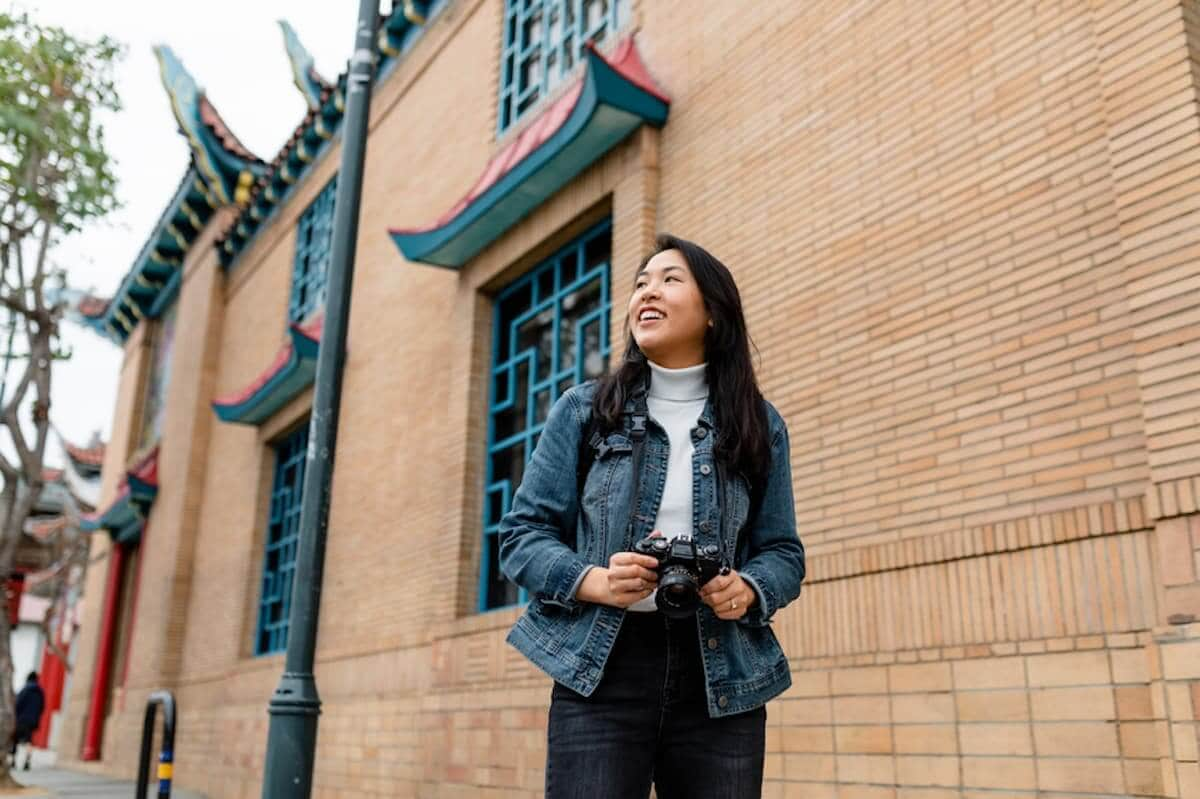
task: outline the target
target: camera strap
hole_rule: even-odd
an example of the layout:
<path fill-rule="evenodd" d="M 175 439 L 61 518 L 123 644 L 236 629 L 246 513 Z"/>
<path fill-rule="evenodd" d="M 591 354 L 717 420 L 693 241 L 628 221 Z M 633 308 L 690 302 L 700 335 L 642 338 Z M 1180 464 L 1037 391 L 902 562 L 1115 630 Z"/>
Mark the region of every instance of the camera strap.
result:
<path fill-rule="evenodd" d="M 635 405 L 630 417 L 630 428 L 629 433 L 632 445 L 633 487 L 628 528 L 626 532 L 626 549 L 632 546 L 636 521 L 641 499 L 642 474 L 644 462 L 645 439 L 647 434 L 648 410 L 645 394 L 641 393 L 635 399 Z"/>
<path fill-rule="evenodd" d="M 633 396 L 633 408 L 627 414 L 630 423 L 629 432 L 634 480 L 629 521 L 626 532 L 626 550 L 632 545 L 634 525 L 641 497 L 641 476 L 644 463 L 644 449 L 649 415 L 646 394 L 642 391 Z M 599 424 L 593 414 L 582 431 L 576 469 L 576 495 L 581 501 L 583 489 L 588 474 L 595 460 L 603 457 L 609 449 L 601 432 Z"/>

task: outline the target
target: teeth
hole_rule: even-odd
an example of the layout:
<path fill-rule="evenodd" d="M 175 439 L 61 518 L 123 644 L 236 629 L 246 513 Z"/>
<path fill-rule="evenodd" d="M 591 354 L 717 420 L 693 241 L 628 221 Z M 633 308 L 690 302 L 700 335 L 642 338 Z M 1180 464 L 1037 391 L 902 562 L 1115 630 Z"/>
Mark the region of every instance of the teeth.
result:
<path fill-rule="evenodd" d="M 646 310 L 641 313 L 639 319 L 641 320 L 656 319 L 660 319 L 664 318 L 662 313 L 652 310 Z"/>

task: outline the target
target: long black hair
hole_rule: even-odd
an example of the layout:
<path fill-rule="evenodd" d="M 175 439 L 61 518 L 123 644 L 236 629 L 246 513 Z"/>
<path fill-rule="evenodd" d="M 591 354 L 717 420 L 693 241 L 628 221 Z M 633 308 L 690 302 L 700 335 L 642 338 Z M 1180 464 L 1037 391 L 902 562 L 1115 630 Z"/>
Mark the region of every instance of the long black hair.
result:
<path fill-rule="evenodd" d="M 717 431 L 715 454 L 718 461 L 732 473 L 743 475 L 753 487 L 761 488 L 770 465 L 770 445 L 767 419 L 762 396 L 756 381 L 751 354 L 751 345 L 739 292 L 730 270 L 708 251 L 693 242 L 663 233 L 656 238 L 655 248 L 639 265 L 635 278 L 655 255 L 668 250 L 678 250 L 689 266 L 712 322 L 705 335 L 706 374 Z M 618 368 L 599 379 L 591 410 L 604 430 L 618 429 L 625 402 L 635 389 L 648 381 L 648 362 L 629 329 L 623 361 Z"/>

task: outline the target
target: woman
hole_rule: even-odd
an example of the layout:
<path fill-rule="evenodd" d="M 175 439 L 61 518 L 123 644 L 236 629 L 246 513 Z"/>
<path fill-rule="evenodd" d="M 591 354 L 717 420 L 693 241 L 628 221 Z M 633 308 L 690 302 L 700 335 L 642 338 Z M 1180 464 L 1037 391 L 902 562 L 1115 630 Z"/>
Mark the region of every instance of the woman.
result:
<path fill-rule="evenodd" d="M 761 795 L 767 702 L 791 685 L 788 662 L 768 624 L 775 612 L 798 596 L 804 575 L 804 551 L 796 532 L 787 432 L 783 420 L 757 389 L 740 297 L 728 268 L 697 244 L 663 235 L 639 269 L 628 308 L 629 334 L 623 364 L 600 381 L 571 388 L 554 406 L 501 529 L 500 564 L 504 574 L 531 593 L 532 601 L 507 640 L 554 679 L 548 729 L 546 794 L 550 799 L 647 797 L 652 781 L 660 799 L 741 799 Z M 726 565 L 699 590 L 700 608 L 681 617 L 660 612 L 657 558 L 632 550 L 650 536 L 688 540 Z"/>

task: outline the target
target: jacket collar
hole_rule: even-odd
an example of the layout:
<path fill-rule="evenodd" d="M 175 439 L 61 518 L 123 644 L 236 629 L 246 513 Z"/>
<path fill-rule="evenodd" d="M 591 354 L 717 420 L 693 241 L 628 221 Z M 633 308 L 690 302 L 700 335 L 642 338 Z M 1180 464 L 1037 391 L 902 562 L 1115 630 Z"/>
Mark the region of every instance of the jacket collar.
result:
<path fill-rule="evenodd" d="M 645 381 L 639 381 L 625 401 L 622 413 L 627 416 L 633 414 L 640 406 L 645 407 L 646 398 L 648 394 L 649 382 L 649 374 L 647 369 L 647 377 Z M 715 414 L 712 404 L 711 393 L 706 401 L 698 420 L 700 424 L 711 430 L 715 430 Z"/>

